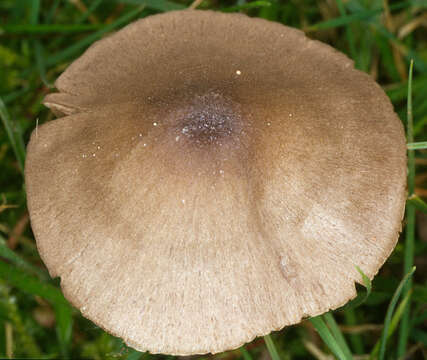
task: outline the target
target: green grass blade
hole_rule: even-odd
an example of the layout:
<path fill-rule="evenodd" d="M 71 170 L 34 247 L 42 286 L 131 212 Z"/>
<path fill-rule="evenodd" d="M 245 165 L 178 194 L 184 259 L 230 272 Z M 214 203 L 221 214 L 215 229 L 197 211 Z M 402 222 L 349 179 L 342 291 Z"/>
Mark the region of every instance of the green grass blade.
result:
<path fill-rule="evenodd" d="M 8 105 L 7 104 L 12 102 L 20 97 L 24 95 L 30 91 L 34 89 L 33 88 L 25 87 L 21 89 L 16 91 L 11 92 L 3 96 L 3 99 L 4 105 Z"/>
<path fill-rule="evenodd" d="M 39 14 L 40 10 L 40 0 L 31 0 L 30 17 L 30 24 L 32 24 L 33 25 L 38 23 Z"/>
<path fill-rule="evenodd" d="M 347 359 L 351 359 L 352 358 L 352 354 L 343 335 L 336 322 L 332 314 L 332 313 L 329 312 L 325 314 L 324 313 L 323 317 L 332 334 L 338 343 Z"/>
<path fill-rule="evenodd" d="M 37 67 L 40 75 L 40 77 L 45 86 L 49 88 L 53 87 L 48 81 L 46 76 L 46 72 L 45 59 L 43 46 L 39 40 L 34 40 L 34 52 L 35 54 Z"/>
<path fill-rule="evenodd" d="M 414 126 L 413 133 L 414 137 L 418 135 L 424 131 L 427 124 L 427 112 L 426 110 L 426 115 L 421 114 L 419 118 L 415 124 L 414 122 Z M 400 114 L 398 115 L 402 118 L 404 116 Z M 427 87 L 424 92 L 427 93 Z"/>
<path fill-rule="evenodd" d="M 110 24 L 104 27 L 100 30 L 88 36 L 72 45 L 60 52 L 48 58 L 46 62 L 46 66 L 52 66 L 65 60 L 77 54 L 81 51 L 86 47 L 90 45 L 95 41 L 99 39 L 102 35 L 119 27 L 130 22 L 134 18 L 143 10 L 143 6 L 141 6 L 125 14 Z"/>
<path fill-rule="evenodd" d="M 406 225 L 404 257 L 404 263 L 403 270 L 405 274 L 409 272 L 413 266 L 414 256 L 415 220 L 415 207 L 409 202 L 406 209 L 406 217 L 407 221 Z M 406 308 L 401 321 L 400 328 L 397 353 L 400 358 L 405 355 L 410 329 L 410 299 L 408 305 Z M 410 64 L 408 83 L 407 108 L 407 143 L 414 143 L 413 129 L 412 96 L 412 89 L 413 69 L 414 63 L 412 60 Z M 415 155 L 414 150 L 408 150 L 408 194 L 410 198 L 414 194 L 415 184 Z M 412 286 L 411 280 L 409 279 L 403 290 L 403 296 L 406 296 Z"/>
<path fill-rule="evenodd" d="M 157 10 L 163 12 L 186 9 L 188 7 L 187 6 L 170 1 L 164 0 L 114 0 L 115 2 L 120 3 L 139 5 L 142 5 L 152 9 Z"/>
<path fill-rule="evenodd" d="M 4 279 L 7 283 L 20 289 L 28 293 L 39 296 L 49 301 L 54 305 L 62 305 L 60 304 L 68 305 L 68 303 L 64 297 L 59 289 L 52 285 L 44 283 L 38 279 L 27 274 L 20 269 L 12 265 L 6 263 L 0 260 L 0 278 Z"/>
<path fill-rule="evenodd" d="M 340 360 L 345 360 L 352 359 L 347 357 L 335 338 L 333 336 L 329 329 L 323 320 L 321 316 L 310 318 L 310 321 L 313 325 L 319 334 L 322 339 L 329 348 L 334 355 Z"/>
<path fill-rule="evenodd" d="M 406 101 L 408 94 L 408 82 L 402 82 L 387 91 L 386 92 L 389 97 L 394 104 L 401 101 Z M 413 93 L 419 92 L 424 94 L 427 87 L 427 76 L 424 75 L 412 80 L 411 87 Z"/>
<path fill-rule="evenodd" d="M 6 107 L 1 98 L 0 99 L 0 117 L 4 126 L 16 158 L 18 162 L 18 165 L 22 173 L 24 172 L 25 156 L 25 148 L 21 133 L 15 130 Z"/>
<path fill-rule="evenodd" d="M 243 346 L 240 349 L 240 351 L 242 355 L 244 360 L 252 360 L 252 357 L 247 349 Z"/>
<path fill-rule="evenodd" d="M 427 149 L 427 142 L 415 142 L 411 143 L 408 143 L 407 145 L 407 149 L 410 150 L 416 150 Z"/>
<path fill-rule="evenodd" d="M 46 71 L 44 57 L 45 59 L 44 52 L 41 42 L 37 39 L 33 39 L 32 43 L 36 60 L 37 67 L 42 81 L 47 87 L 51 87 L 48 82 L 46 76 Z M 38 25 L 38 21 L 40 8 L 40 0 L 33 0 L 33 5 L 31 11 L 30 21 L 31 25 L 36 26 Z"/>
<path fill-rule="evenodd" d="M 403 289 L 408 283 L 416 269 L 414 266 L 405 276 L 400 283 L 395 292 L 388 307 L 384 323 L 384 328 L 382 332 L 380 343 L 379 360 L 383 360 L 385 356 L 386 347 L 387 341 L 387 335 L 388 335 L 394 309 L 398 300 Z M 409 305 L 410 299 L 410 295 L 406 301 L 406 305 L 404 309 L 407 310 Z M 409 292 L 404 295 L 406 299 L 406 297 Z"/>
<path fill-rule="evenodd" d="M 46 17 L 45 16 L 45 21 L 46 23 L 50 23 L 52 22 L 56 12 L 57 12 L 58 7 L 61 1 L 62 0 L 54 0 L 53 4 L 52 5 L 48 11 Z"/>
<path fill-rule="evenodd" d="M 393 335 L 395 331 L 408 304 L 410 300 L 412 295 L 412 291 L 410 290 L 403 299 L 398 306 L 391 320 L 390 326 L 389 329 L 389 336 Z"/>
<path fill-rule="evenodd" d="M 224 8 L 221 9 L 221 11 L 226 12 L 234 12 L 243 10 L 248 9 L 256 8 L 269 7 L 271 6 L 271 2 L 267 1 L 254 1 L 252 2 L 243 4 L 235 6 Z"/>
<path fill-rule="evenodd" d="M 104 27 L 104 25 L 96 24 L 29 24 L 13 24 L 7 25 L 8 24 L 0 26 L 0 35 L 39 35 L 60 34 L 64 34 L 85 32 L 97 30 Z"/>
<path fill-rule="evenodd" d="M 269 352 L 270 356 L 272 360 L 280 360 L 280 357 L 273 341 L 270 335 L 267 335 L 263 337 L 267 348 Z"/>
<path fill-rule="evenodd" d="M 371 32 L 368 28 L 364 28 L 361 32 L 362 33 L 359 48 L 355 60 L 355 67 L 365 72 L 369 72 L 372 62 L 373 56 L 374 42 L 374 38 Z"/>
<path fill-rule="evenodd" d="M 422 56 L 419 56 L 417 52 L 416 52 L 410 48 L 407 48 L 406 44 L 404 43 L 388 30 L 381 24 L 377 22 L 371 22 L 370 25 L 372 25 L 375 29 L 377 31 L 383 36 L 401 49 L 405 55 L 405 58 L 409 60 L 409 59 L 414 60 L 414 67 L 421 72 L 427 72 L 427 63 Z"/>
<path fill-rule="evenodd" d="M 409 301 L 412 292 L 408 292 L 406 296 L 401 302 L 395 312 L 391 320 L 387 335 L 387 340 L 393 335 L 401 318 L 404 311 Z M 374 347 L 370 355 L 370 359 L 375 359 L 377 358 L 381 343 L 378 341 Z"/>
<path fill-rule="evenodd" d="M 351 28 L 351 24 L 347 24 L 346 26 L 345 33 L 349 47 L 350 53 L 350 58 L 355 59 L 357 54 L 353 32 Z M 346 10 L 342 0 L 336 0 L 337 6 L 341 15 L 342 16 L 346 16 Z"/>
<path fill-rule="evenodd" d="M 351 345 L 353 349 L 356 354 L 363 354 L 364 352 L 364 345 L 362 336 L 359 334 L 349 334 L 349 337 Z M 344 310 L 344 313 L 346 324 L 350 326 L 354 326 L 358 324 L 357 319 L 354 308 L 349 308 Z"/>
<path fill-rule="evenodd" d="M 71 344 L 72 336 L 73 319 L 72 316 L 72 308 L 67 304 L 56 304 L 54 306 L 56 322 L 56 331 L 59 342 L 62 358 L 69 358 L 69 349 Z"/>
<path fill-rule="evenodd" d="M 38 276 L 41 280 L 48 281 L 48 274 L 41 269 L 29 263 L 25 260 L 19 256 L 12 250 L 8 247 L 4 238 L 0 234 L 0 257 L 9 261 L 15 265 L 19 267 L 28 272 Z"/>
<path fill-rule="evenodd" d="M 339 17 L 329 20 L 323 21 L 319 23 L 313 25 L 308 28 L 309 31 L 314 31 L 339 27 L 346 26 L 354 22 L 359 21 L 364 21 L 369 20 L 383 12 L 383 7 L 371 10 L 359 11 L 352 14 Z M 407 1 L 391 5 L 389 10 L 396 10 L 408 7 L 411 3 Z"/>
<path fill-rule="evenodd" d="M 383 9 L 375 9 L 377 10 L 364 11 L 349 15 L 346 15 L 329 20 L 318 23 L 313 25 L 308 28 L 309 31 L 313 31 L 329 29 L 338 27 L 347 26 L 352 23 L 358 21 L 369 19 L 381 13 Z"/>
<path fill-rule="evenodd" d="M 421 198 L 414 194 L 408 198 L 407 203 L 419 210 L 425 213 L 427 213 L 427 203 L 422 200 Z"/>
<path fill-rule="evenodd" d="M 93 0 L 90 4 L 90 5 L 86 12 L 83 13 L 76 21 L 76 23 L 82 23 L 90 16 L 91 16 L 94 11 L 100 6 L 103 1 L 104 0 Z"/>

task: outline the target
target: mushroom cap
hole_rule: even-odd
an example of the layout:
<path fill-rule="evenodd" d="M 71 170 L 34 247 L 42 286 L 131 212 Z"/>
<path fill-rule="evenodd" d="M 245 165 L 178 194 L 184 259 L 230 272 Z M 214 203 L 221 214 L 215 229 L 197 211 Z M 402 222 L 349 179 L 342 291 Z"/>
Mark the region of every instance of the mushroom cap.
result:
<path fill-rule="evenodd" d="M 65 296 L 86 317 L 138 350 L 179 355 L 214 353 L 236 348 L 254 338 L 341 306 L 356 295 L 355 282 L 362 282 L 356 264 L 372 279 L 396 245 L 404 211 L 406 178 L 405 138 L 402 126 L 383 90 L 366 74 L 354 69 L 352 61 L 329 46 L 309 39 L 300 31 L 275 23 L 236 14 L 186 10 L 151 16 L 132 23 L 116 33 L 95 43 L 58 78 L 56 85 L 60 92 L 46 96 L 45 104 L 62 117 L 38 128 L 29 142 L 26 174 L 29 212 L 39 251 L 52 276 L 59 276 Z"/>

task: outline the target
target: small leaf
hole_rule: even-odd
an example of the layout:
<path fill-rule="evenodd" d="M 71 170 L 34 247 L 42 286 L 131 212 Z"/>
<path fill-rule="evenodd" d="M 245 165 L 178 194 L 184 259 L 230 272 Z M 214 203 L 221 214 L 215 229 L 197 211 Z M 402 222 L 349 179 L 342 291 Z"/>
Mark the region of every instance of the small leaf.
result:
<path fill-rule="evenodd" d="M 367 292 L 363 301 L 365 301 L 369 296 L 371 292 L 372 288 L 372 283 L 368 276 L 356 265 L 357 266 L 355 266 L 357 270 L 362 277 L 363 284 L 367 290 Z"/>

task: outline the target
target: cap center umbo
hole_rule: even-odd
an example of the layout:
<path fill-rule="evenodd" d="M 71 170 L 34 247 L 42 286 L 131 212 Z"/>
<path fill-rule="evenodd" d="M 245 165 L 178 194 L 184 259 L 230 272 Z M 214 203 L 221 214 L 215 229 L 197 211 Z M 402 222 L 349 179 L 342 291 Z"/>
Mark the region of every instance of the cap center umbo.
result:
<path fill-rule="evenodd" d="M 197 147 L 214 146 L 220 146 L 229 141 L 236 140 L 236 136 L 242 132 L 242 118 L 238 104 L 218 93 L 214 92 L 210 92 L 206 94 L 194 96 L 190 105 L 184 108 L 178 117 L 177 136 L 177 142 L 181 139 L 192 145 Z"/>

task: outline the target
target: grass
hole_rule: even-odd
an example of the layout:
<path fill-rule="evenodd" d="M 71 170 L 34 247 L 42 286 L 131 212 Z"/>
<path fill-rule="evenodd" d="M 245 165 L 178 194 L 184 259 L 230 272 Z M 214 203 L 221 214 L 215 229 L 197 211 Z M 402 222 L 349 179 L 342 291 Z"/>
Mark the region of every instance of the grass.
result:
<path fill-rule="evenodd" d="M 258 359 L 269 353 L 272 359 L 328 359 L 330 355 L 340 359 L 427 359 L 427 237 L 426 233 L 427 193 L 427 43 L 426 30 L 427 2 L 423 0 L 402 1 L 372 0 L 311 0 L 287 1 L 203 0 L 198 8 L 234 12 L 238 11 L 300 28 L 313 38 L 327 42 L 353 59 L 357 68 L 371 74 L 386 91 L 407 130 L 408 152 L 408 200 L 402 236 L 394 252 L 372 283 L 364 278 L 365 291 L 361 289 L 358 299 L 334 312 L 322 315 L 250 343 L 240 349 L 211 357 L 221 359 Z M 2 123 L 0 127 L 0 357 L 124 359 L 172 359 L 168 356 L 142 354 L 125 346 L 122 341 L 106 333 L 84 318 L 67 303 L 58 287 L 58 281 L 50 278 L 38 255 L 29 225 L 23 176 L 26 143 L 37 122 L 42 123 L 52 119 L 52 115 L 41 103 L 57 76 L 94 41 L 134 20 L 154 13 L 187 8 L 193 1 L 169 0 L 1 0 L 0 5 L 0 116 Z"/>

